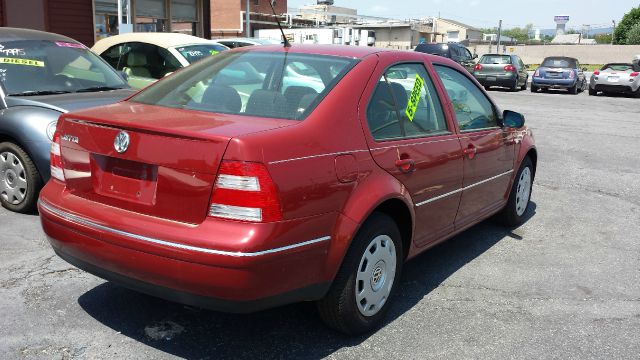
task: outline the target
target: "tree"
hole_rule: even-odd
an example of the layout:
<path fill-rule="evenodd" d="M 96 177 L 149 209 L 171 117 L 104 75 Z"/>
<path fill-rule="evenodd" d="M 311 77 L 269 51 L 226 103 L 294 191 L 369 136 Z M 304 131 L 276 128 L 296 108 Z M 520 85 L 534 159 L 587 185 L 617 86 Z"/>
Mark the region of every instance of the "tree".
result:
<path fill-rule="evenodd" d="M 611 44 L 613 34 L 596 34 L 594 38 L 597 44 Z"/>
<path fill-rule="evenodd" d="M 640 8 L 634 8 L 626 14 L 617 26 L 614 35 L 614 43 L 623 45 L 627 44 L 628 34 L 632 27 L 640 22 Z"/>
<path fill-rule="evenodd" d="M 640 45 L 640 22 L 638 22 L 630 29 L 627 35 L 626 44 L 631 45 Z"/>

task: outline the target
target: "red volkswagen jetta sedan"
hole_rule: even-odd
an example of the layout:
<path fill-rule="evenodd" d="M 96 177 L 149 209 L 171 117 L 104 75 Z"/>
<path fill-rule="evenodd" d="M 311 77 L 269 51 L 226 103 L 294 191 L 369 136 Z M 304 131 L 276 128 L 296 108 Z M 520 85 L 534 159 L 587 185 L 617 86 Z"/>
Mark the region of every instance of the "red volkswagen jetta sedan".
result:
<path fill-rule="evenodd" d="M 419 53 L 341 46 L 295 46 L 288 48 L 275 45 L 234 50 L 200 62 L 182 70 L 118 104 L 62 115 L 51 151 L 52 179 L 41 193 L 39 207 L 43 227 L 55 252 L 68 262 L 95 275 L 137 290 L 178 302 L 230 312 L 249 312 L 298 301 L 317 301 L 321 317 L 335 329 L 352 334 L 368 331 L 380 324 L 398 284 L 403 263 L 436 244 L 495 214 L 511 227 L 522 222 L 529 202 L 537 157 L 533 138 L 520 113 L 500 111 L 479 85 L 462 67 L 447 59 Z"/>

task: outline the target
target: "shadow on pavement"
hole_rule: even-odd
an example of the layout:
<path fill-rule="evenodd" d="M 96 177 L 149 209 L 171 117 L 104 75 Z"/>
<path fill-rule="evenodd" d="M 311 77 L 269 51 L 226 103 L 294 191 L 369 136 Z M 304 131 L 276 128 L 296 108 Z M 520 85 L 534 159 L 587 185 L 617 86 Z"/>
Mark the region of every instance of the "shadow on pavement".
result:
<path fill-rule="evenodd" d="M 326 328 L 316 314 L 314 303 L 300 303 L 247 315 L 224 314 L 185 306 L 142 294 L 108 283 L 104 283 L 90 290 L 78 298 L 79 305 L 91 316 L 103 324 L 128 337 L 164 352 L 187 359 L 253 359 L 280 358 L 317 359 L 325 357 L 345 347 L 357 346 L 369 336 L 350 338 Z M 403 315 L 450 276 L 503 239 L 508 238 L 519 240 L 523 238 L 505 228 L 490 221 L 485 221 L 448 241 L 433 248 L 405 265 L 399 290 L 387 316 L 386 325 Z M 531 202 L 527 215 L 527 221 L 535 215 L 536 204 Z"/>

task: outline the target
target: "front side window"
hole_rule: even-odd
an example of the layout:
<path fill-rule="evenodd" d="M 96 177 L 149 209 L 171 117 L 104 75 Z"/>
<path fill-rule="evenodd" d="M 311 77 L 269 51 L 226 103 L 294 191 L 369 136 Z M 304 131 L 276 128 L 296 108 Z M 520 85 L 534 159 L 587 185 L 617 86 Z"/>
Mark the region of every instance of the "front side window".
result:
<path fill-rule="evenodd" d="M 324 56 L 275 52 L 224 52 L 216 56 L 208 58 L 188 67 L 154 86 L 143 91 L 130 100 L 134 102 L 176 108 L 249 116 L 302 120 L 314 109 L 326 95 L 358 61 L 353 59 L 330 56 Z"/>
<path fill-rule="evenodd" d="M 7 95 L 19 95 L 23 96 L 53 93 L 61 93 L 95 91 L 106 88 L 122 88 L 127 87 L 122 78 L 107 64 L 81 44 L 62 41 L 23 40 L 7 41 L 0 44 L 0 81 Z"/>
<path fill-rule="evenodd" d="M 372 136 L 377 140 L 384 140 L 420 137 L 448 133 L 444 114 L 435 88 L 423 65 L 419 64 L 401 64 L 390 67 L 379 80 L 367 108 L 367 121 Z"/>
<path fill-rule="evenodd" d="M 466 76 L 454 69 L 440 65 L 433 65 L 445 88 L 450 99 L 456 115 L 456 120 L 461 131 L 473 131 L 491 128 L 498 126 L 498 120 L 495 114 L 494 108 L 491 102 L 477 86 Z"/>

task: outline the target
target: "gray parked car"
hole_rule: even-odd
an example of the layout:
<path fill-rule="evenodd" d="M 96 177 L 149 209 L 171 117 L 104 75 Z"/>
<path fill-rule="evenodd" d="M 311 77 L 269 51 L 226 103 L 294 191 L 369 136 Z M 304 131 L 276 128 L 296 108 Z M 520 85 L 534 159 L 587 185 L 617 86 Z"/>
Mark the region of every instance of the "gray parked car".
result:
<path fill-rule="evenodd" d="M 527 90 L 528 74 L 525 64 L 522 61 L 519 56 L 515 55 L 493 54 L 484 54 L 475 67 L 472 73 L 479 83 L 484 86 L 487 90 L 491 87 L 495 86 L 508 88 L 512 91 Z"/>
<path fill-rule="evenodd" d="M 640 97 L 640 70 L 634 64 L 620 63 L 613 63 L 604 65 L 601 69 L 594 72 L 590 79 L 589 91 L 589 95 L 594 96 L 601 92 L 605 95 L 612 93 L 622 93 L 631 94 Z"/>
<path fill-rule="evenodd" d="M 80 43 L 70 38 L 55 34 L 32 30 L 2 27 L 0 31 L 0 203 L 7 209 L 18 212 L 30 212 L 34 210 L 40 189 L 50 176 L 50 160 L 51 142 L 59 114 L 84 108 L 114 103 L 133 94 L 123 77 L 104 61 Z"/>

